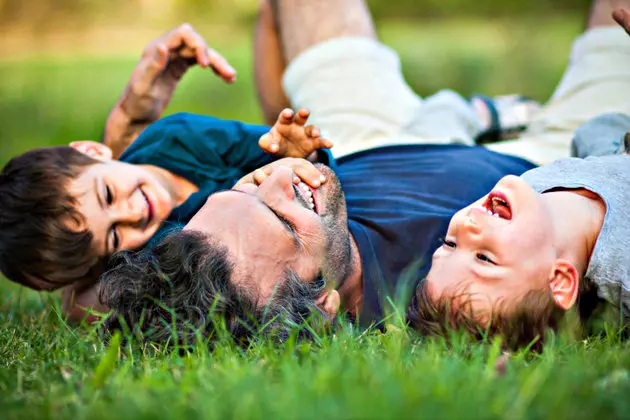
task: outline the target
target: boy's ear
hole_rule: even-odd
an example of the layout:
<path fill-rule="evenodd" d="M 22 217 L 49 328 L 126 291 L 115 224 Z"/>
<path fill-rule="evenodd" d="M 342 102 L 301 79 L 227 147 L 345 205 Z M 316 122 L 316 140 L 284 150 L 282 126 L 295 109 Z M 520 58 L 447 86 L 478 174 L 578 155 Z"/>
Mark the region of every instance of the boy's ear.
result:
<path fill-rule="evenodd" d="M 72 142 L 68 146 L 95 159 L 100 160 L 111 160 L 113 157 L 113 153 L 111 149 L 103 144 L 94 141 L 85 140 Z"/>
<path fill-rule="evenodd" d="M 553 298 L 559 308 L 566 310 L 570 309 L 576 302 L 579 292 L 580 275 L 574 265 L 568 261 L 564 260 L 557 260 L 554 264 L 551 274 L 549 285 Z"/>

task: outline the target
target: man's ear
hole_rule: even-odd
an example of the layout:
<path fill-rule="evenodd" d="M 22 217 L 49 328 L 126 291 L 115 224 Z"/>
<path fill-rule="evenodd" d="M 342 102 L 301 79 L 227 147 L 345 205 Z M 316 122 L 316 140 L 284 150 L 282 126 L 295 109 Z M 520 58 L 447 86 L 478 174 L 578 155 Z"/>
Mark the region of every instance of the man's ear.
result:
<path fill-rule="evenodd" d="M 68 146 L 95 159 L 100 160 L 111 160 L 113 157 L 113 153 L 111 149 L 103 144 L 94 141 L 85 140 L 72 142 Z"/>
<path fill-rule="evenodd" d="M 551 274 L 549 285 L 553 298 L 557 306 L 565 310 L 570 309 L 576 302 L 579 292 L 580 275 L 574 265 L 568 261 L 564 260 L 557 260 L 554 264 Z"/>
<path fill-rule="evenodd" d="M 337 290 L 326 290 L 323 295 L 319 297 L 316 303 L 329 317 L 331 321 L 335 318 L 339 310 L 340 306 L 340 296 Z"/>

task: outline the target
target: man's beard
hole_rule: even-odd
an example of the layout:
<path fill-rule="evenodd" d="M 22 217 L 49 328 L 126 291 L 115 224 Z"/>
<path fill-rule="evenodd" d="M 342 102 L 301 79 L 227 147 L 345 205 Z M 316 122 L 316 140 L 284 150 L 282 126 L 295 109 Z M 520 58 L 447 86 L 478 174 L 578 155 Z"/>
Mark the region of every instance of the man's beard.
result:
<path fill-rule="evenodd" d="M 322 275 L 328 284 L 332 284 L 336 287 L 340 286 L 350 273 L 352 268 L 352 258 L 350 238 L 348 227 L 347 212 L 345 197 L 339 180 L 332 170 L 327 167 L 320 167 L 318 164 L 318 169 L 323 172 L 327 179 L 324 192 L 318 199 L 325 201 L 324 209 L 326 214 L 319 214 L 322 220 L 326 242 L 326 257 L 322 265 L 321 270 Z"/>

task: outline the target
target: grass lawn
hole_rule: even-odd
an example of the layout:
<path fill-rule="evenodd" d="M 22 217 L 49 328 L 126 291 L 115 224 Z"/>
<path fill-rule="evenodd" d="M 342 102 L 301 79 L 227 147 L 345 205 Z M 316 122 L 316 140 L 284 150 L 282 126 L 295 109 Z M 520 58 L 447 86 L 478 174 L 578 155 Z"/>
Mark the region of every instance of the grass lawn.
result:
<path fill-rule="evenodd" d="M 292 342 L 276 348 L 265 342 L 243 352 L 224 343 L 211 354 L 201 347 L 185 357 L 155 349 L 106 348 L 90 327 L 71 328 L 60 318 L 57 297 L 32 293 L 4 281 L 0 283 L 0 419 L 71 418 L 292 418 L 507 418 L 630 418 L 630 348 L 612 333 L 607 338 L 579 341 L 562 335 L 540 356 L 514 354 L 501 374 L 495 366 L 501 355 L 497 344 L 468 345 L 457 338 L 451 347 L 438 340 L 421 341 L 399 328 L 384 334 L 347 328 L 314 343 L 298 345 Z M 396 23 L 384 22 L 380 32 L 385 41 L 401 52 L 405 74 L 416 90 L 424 95 L 447 86 L 468 95 L 478 91 L 490 94 L 521 92 L 543 100 L 550 95 L 566 64 L 571 40 L 580 30 L 580 19 L 567 18 L 553 21 Z M 55 57 L 52 53 L 0 62 L 0 163 L 29 148 L 64 143 L 75 139 L 98 138 L 107 112 L 117 98 L 134 63 L 136 53 L 114 57 L 102 56 Z M 241 72 L 236 86 L 225 86 L 198 69 L 185 80 L 167 112 L 184 110 L 260 122 L 251 79 L 249 44 L 244 33 L 231 42 L 213 42 Z"/>

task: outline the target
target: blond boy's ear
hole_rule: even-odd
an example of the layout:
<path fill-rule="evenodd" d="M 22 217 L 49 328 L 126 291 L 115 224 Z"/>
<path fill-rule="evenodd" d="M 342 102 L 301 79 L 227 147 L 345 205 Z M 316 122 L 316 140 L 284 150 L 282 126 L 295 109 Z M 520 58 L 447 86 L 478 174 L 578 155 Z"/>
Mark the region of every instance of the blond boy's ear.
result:
<path fill-rule="evenodd" d="M 554 300 L 557 306 L 566 311 L 570 309 L 576 302 L 579 292 L 580 275 L 574 265 L 568 261 L 564 260 L 557 260 L 554 264 L 551 274 L 549 285 Z"/>
<path fill-rule="evenodd" d="M 113 157 L 113 153 L 111 149 L 103 144 L 95 141 L 84 140 L 80 141 L 71 142 L 68 146 L 95 159 L 100 160 L 111 160 Z"/>

